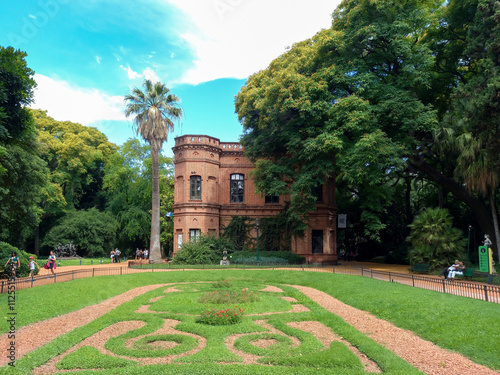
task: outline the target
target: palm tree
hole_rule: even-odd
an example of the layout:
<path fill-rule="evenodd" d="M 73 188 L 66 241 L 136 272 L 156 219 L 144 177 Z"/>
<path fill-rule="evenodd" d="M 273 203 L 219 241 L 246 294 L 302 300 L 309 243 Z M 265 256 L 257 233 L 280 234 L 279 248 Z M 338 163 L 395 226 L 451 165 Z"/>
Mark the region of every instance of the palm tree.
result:
<path fill-rule="evenodd" d="M 127 117 L 134 116 L 134 121 L 137 127 L 136 132 L 141 135 L 144 140 L 149 143 L 152 149 L 152 155 L 153 167 L 152 172 L 153 176 L 152 187 L 152 216 L 151 223 L 150 256 L 150 263 L 161 263 L 160 236 L 160 207 L 159 184 L 159 151 L 161 150 L 163 142 L 167 140 L 169 132 L 174 130 L 174 125 L 173 120 L 180 120 L 182 113 L 180 106 L 180 99 L 175 95 L 171 93 L 169 88 L 160 82 L 153 83 L 146 79 L 143 84 L 144 92 L 137 88 L 133 88 L 130 95 L 125 96 L 126 105 L 126 109 L 125 113 Z"/>

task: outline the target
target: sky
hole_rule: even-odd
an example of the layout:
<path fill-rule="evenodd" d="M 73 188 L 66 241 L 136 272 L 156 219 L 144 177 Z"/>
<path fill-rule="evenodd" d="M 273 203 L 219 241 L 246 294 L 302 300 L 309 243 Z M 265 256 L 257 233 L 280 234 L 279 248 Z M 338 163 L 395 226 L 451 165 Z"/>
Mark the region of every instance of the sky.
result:
<path fill-rule="evenodd" d="M 234 98 L 249 76 L 263 69 L 295 43 L 307 39 L 331 25 L 331 15 L 340 0 L 189 0 L 33 0 L 11 1 L 4 0 L 0 17 L 0 46 L 11 46 L 27 53 L 26 61 L 35 74 L 37 85 L 34 102 L 31 107 L 46 110 L 48 115 L 59 121 L 70 121 L 97 128 L 106 135 L 111 142 L 120 145 L 135 134 L 132 118 L 125 118 L 123 97 L 134 87 L 142 88 L 144 79 L 163 82 L 180 98 L 184 116 L 163 148 L 164 154 L 171 155 L 175 137 L 185 134 L 207 134 L 228 142 L 238 141 L 243 131 L 234 109 Z"/>

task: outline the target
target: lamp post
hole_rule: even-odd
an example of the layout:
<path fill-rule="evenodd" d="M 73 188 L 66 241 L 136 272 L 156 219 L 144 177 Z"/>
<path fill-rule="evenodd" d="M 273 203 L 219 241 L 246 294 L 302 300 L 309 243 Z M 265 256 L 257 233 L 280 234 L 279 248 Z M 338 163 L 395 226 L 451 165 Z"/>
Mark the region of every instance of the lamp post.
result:
<path fill-rule="evenodd" d="M 261 261 L 259 259 L 259 218 L 256 219 L 256 224 L 254 228 L 255 228 L 256 232 L 257 246 L 257 262 Z"/>
<path fill-rule="evenodd" d="M 467 256 L 467 260 L 466 258 L 467 265 L 469 264 L 469 260 L 470 246 L 470 236 L 472 227 L 470 224 L 468 228 L 469 229 L 468 232 L 468 239 Z"/>

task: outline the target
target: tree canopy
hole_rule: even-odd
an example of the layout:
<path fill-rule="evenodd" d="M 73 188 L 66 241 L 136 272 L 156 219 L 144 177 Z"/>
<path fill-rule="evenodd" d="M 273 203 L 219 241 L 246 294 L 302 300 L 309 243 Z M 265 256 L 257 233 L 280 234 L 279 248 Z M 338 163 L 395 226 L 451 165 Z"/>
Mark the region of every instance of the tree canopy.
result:
<path fill-rule="evenodd" d="M 263 70 L 251 76 L 236 97 L 235 107 L 245 132 L 242 140 L 248 155 L 256 164 L 255 178 L 258 189 L 267 194 L 291 194 L 290 215 L 301 221 L 315 205 L 314 188 L 329 178 L 337 178 L 337 187 L 348 193 L 337 195 L 356 200 L 364 237 L 377 240 L 388 224 L 383 219 L 397 191 L 390 187 L 397 186 L 402 179 L 425 179 L 466 205 L 484 233 L 493 234 L 496 217 L 496 199 L 498 171 L 498 71 L 498 9 L 494 0 L 458 1 L 412 0 L 403 2 L 392 0 L 343 0 L 333 14 L 332 27 L 317 34 L 312 38 L 298 43 Z M 445 138 L 437 136 L 450 125 L 456 131 L 466 131 L 474 140 L 468 147 L 444 151 Z M 459 168 L 461 159 L 464 165 L 474 157 L 474 170 Z M 476 195 L 485 189 L 491 193 L 489 203 Z M 405 199 L 409 199 L 412 184 L 406 184 L 409 189 Z M 474 177 L 467 184 L 467 174 Z M 494 210 L 488 213 L 488 203 Z M 471 153 L 473 146 L 478 152 Z"/>

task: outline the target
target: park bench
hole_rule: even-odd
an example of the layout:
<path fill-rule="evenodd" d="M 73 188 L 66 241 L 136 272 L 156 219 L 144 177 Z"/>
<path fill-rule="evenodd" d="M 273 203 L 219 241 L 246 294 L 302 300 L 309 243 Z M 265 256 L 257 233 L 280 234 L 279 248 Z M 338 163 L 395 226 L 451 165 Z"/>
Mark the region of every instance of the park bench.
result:
<path fill-rule="evenodd" d="M 419 273 L 427 273 L 430 267 L 430 264 L 415 264 L 410 268 L 408 269 L 409 271 Z"/>
<path fill-rule="evenodd" d="M 466 280 L 467 280 L 471 277 L 472 277 L 475 271 L 475 268 L 467 268 L 463 271 L 463 275 L 457 274 L 456 273 L 455 278 L 463 278 Z"/>

